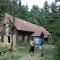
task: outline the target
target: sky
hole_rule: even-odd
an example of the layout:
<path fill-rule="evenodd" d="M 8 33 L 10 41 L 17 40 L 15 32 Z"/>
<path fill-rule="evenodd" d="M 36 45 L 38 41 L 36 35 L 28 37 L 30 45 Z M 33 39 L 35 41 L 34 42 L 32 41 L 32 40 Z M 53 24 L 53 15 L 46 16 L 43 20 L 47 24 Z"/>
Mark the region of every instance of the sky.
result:
<path fill-rule="evenodd" d="M 53 0 L 21 0 L 23 6 L 24 5 L 28 5 L 29 9 L 31 9 L 33 5 L 38 5 L 41 9 L 43 6 L 45 1 L 48 1 L 49 5 L 50 4 L 55 1 Z"/>

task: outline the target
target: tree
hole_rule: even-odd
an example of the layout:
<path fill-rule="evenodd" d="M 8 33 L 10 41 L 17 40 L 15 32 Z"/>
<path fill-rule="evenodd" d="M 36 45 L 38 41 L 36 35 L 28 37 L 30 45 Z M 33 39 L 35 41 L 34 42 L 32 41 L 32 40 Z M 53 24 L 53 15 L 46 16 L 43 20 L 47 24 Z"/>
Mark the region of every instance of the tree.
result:
<path fill-rule="evenodd" d="M 49 11 L 50 13 L 49 8 L 49 6 L 47 1 L 45 1 L 43 9 L 44 10 L 43 15 L 44 19 L 45 27 L 47 27 L 49 16 Z"/>
<path fill-rule="evenodd" d="M 60 58 L 60 31 L 59 33 L 60 29 L 60 6 L 58 6 L 57 17 L 56 23 L 56 27 L 57 31 L 56 31 L 57 43 L 56 42 L 57 50 L 57 59 L 55 60 L 59 60 Z"/>
<path fill-rule="evenodd" d="M 60 2 L 60 0 L 55 0 L 56 2 Z"/>
<path fill-rule="evenodd" d="M 40 9 L 37 5 L 33 5 L 32 9 L 31 9 L 30 13 L 32 16 L 32 23 L 36 24 L 40 24 L 39 23 L 38 21 L 40 20 L 40 15 L 39 17 L 40 13 Z"/>
<path fill-rule="evenodd" d="M 28 6 L 26 5 L 27 6 L 22 6 L 21 11 L 21 18 L 25 19 L 26 21 L 28 17 Z"/>
<path fill-rule="evenodd" d="M 38 16 L 40 11 L 39 9 L 40 9 L 37 5 L 33 5 L 33 8 L 32 6 L 31 12 Z"/>
<path fill-rule="evenodd" d="M 9 0 L 0 0 L 0 20 L 2 20 L 6 11 L 7 11 L 8 4 Z"/>

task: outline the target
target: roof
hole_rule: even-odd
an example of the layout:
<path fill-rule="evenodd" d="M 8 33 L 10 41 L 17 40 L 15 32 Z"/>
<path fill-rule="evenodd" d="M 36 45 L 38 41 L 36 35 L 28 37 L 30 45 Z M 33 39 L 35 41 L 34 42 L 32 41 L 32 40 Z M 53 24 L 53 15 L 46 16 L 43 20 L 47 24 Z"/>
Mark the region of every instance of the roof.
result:
<path fill-rule="evenodd" d="M 26 31 L 39 33 L 43 32 L 45 36 L 47 35 L 51 35 L 45 28 L 31 23 L 19 18 L 15 17 L 14 18 L 15 22 L 13 24 L 16 28 L 17 30 L 21 30 Z M 5 19 L 7 19 L 11 21 L 12 23 L 13 21 L 13 16 L 9 15 L 10 14 L 5 14 Z M 39 34 L 38 33 L 38 35 L 39 35 Z"/>
<path fill-rule="evenodd" d="M 39 34 L 39 32 L 35 32 L 30 36 L 35 36 L 36 37 L 41 35 L 41 31 Z"/>
<path fill-rule="evenodd" d="M 35 32 L 30 36 L 35 37 L 40 37 L 41 36 L 41 32 Z M 44 34 L 44 38 L 49 38 L 50 35 L 46 34 L 45 36 Z"/>

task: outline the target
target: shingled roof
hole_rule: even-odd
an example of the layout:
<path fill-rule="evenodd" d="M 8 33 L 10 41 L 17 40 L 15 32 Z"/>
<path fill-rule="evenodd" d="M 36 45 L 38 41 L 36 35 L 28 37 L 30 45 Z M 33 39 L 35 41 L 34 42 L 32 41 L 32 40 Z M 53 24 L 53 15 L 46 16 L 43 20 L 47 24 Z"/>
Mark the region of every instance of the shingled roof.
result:
<path fill-rule="evenodd" d="M 7 19 L 11 21 L 16 28 L 18 30 L 26 31 L 39 33 L 43 32 L 45 36 L 51 35 L 45 28 L 31 23 L 19 18 L 15 17 L 14 18 L 15 22 L 13 23 L 13 16 L 9 15 L 10 14 L 5 14 L 5 19 Z"/>

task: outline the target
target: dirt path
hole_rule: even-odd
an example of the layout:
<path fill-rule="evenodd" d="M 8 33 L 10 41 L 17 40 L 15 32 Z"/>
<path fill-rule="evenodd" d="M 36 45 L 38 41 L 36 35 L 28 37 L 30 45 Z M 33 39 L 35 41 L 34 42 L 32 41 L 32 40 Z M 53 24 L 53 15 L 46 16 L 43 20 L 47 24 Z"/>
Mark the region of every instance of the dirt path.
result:
<path fill-rule="evenodd" d="M 37 53 L 33 56 L 32 56 L 29 54 L 24 57 L 18 60 L 42 60 L 42 58 L 39 53 Z"/>

